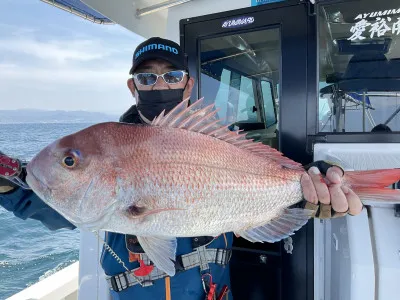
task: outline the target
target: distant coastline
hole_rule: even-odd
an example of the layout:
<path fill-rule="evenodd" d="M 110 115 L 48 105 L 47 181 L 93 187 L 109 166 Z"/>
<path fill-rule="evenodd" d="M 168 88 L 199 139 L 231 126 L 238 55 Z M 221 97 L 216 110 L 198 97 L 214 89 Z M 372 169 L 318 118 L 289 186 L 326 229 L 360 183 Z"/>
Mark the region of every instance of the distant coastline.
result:
<path fill-rule="evenodd" d="M 98 112 L 80 111 L 70 111 L 56 110 L 52 111 L 31 109 L 21 109 L 17 110 L 0 110 L 0 124 L 41 123 L 95 123 L 113 121 L 118 121 L 120 116 L 116 114 L 110 114 Z"/>

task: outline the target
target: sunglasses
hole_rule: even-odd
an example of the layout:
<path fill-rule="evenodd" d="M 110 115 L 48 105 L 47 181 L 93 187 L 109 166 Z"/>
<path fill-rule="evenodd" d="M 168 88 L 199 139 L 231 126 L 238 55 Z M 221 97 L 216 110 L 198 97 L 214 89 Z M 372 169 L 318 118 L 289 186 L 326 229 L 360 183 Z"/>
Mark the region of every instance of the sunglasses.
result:
<path fill-rule="evenodd" d="M 168 84 L 177 84 L 183 81 L 184 76 L 188 74 L 187 72 L 183 71 L 170 71 L 160 75 L 153 73 L 138 73 L 133 75 L 133 78 L 137 80 L 137 82 L 141 85 L 149 86 L 154 85 L 157 81 L 159 77 L 162 77 L 164 81 Z"/>

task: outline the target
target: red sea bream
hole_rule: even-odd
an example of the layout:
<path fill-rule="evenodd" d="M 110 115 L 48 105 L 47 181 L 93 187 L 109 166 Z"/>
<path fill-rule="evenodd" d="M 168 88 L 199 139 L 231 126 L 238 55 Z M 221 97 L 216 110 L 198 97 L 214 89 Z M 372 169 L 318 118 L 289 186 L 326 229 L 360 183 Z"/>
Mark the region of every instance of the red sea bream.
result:
<path fill-rule="evenodd" d="M 202 99 L 189 106 L 185 100 L 167 115 L 162 114 L 146 126 L 113 122 L 97 124 L 60 139 L 45 148 L 29 163 L 27 181 L 31 188 L 49 205 L 78 227 L 93 230 L 104 230 L 126 234 L 134 234 L 151 260 L 162 270 L 173 276 L 175 272 L 173 261 L 176 249 L 176 237 L 217 236 L 228 231 L 254 242 L 276 242 L 286 237 L 303 226 L 312 215 L 313 211 L 290 207 L 303 199 L 300 178 L 305 172 L 301 165 L 285 157 L 278 151 L 265 145 L 246 139 L 245 135 L 230 131 L 215 118 L 216 111 L 212 105 L 201 108 Z M 366 172 L 360 177 L 360 172 L 347 172 L 344 179 L 348 186 L 366 195 L 366 188 L 376 183 L 376 190 L 400 179 L 400 170 L 378 170 Z"/>

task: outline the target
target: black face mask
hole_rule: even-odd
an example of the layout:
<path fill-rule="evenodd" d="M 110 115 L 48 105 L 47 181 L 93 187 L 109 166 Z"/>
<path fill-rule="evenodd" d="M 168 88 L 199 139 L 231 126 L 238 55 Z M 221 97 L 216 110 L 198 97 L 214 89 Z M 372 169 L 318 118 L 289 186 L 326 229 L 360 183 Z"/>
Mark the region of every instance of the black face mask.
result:
<path fill-rule="evenodd" d="M 184 89 L 164 89 L 166 90 L 137 91 L 139 95 L 139 100 L 137 104 L 137 108 L 144 117 L 151 121 L 161 113 L 165 108 L 165 113 L 168 113 L 170 111 L 183 100 Z"/>

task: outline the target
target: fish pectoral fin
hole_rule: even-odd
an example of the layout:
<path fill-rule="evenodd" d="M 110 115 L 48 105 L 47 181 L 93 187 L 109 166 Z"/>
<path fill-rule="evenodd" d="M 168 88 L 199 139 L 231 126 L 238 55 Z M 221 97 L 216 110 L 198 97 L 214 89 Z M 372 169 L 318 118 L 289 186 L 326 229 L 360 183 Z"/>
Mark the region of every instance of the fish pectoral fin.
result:
<path fill-rule="evenodd" d="M 137 236 L 138 240 L 143 249 L 155 266 L 166 273 L 170 276 L 175 276 L 175 266 L 174 262 L 176 258 L 177 238 L 159 237 L 141 237 Z"/>
<path fill-rule="evenodd" d="M 291 235 L 296 231 L 306 224 L 308 220 L 312 217 L 315 212 L 312 210 L 303 209 L 299 208 L 292 208 L 290 209 L 285 209 L 283 214 L 264 225 L 247 230 L 236 232 L 235 234 L 239 235 L 243 238 L 248 240 L 252 242 L 268 242 L 273 243 L 281 240 Z"/>

